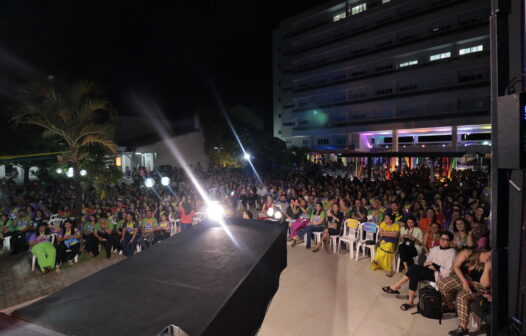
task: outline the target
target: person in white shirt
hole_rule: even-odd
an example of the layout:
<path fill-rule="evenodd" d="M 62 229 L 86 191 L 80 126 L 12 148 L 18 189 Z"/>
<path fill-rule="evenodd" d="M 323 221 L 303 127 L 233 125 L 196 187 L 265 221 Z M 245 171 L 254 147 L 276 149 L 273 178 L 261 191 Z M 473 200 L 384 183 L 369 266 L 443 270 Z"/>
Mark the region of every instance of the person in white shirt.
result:
<path fill-rule="evenodd" d="M 456 251 L 451 246 L 451 242 L 454 237 L 452 233 L 448 231 L 441 233 L 440 240 L 440 246 L 436 246 L 431 249 L 423 266 L 417 265 L 411 265 L 408 271 L 403 277 L 402 279 L 393 285 L 384 287 L 381 289 L 385 292 L 391 294 L 400 294 L 399 290 L 405 282 L 409 282 L 409 293 L 407 302 L 401 305 L 400 309 L 404 311 L 414 307 L 414 300 L 419 281 L 425 281 L 423 280 L 439 282 L 437 281 L 450 275 L 456 255 Z"/>

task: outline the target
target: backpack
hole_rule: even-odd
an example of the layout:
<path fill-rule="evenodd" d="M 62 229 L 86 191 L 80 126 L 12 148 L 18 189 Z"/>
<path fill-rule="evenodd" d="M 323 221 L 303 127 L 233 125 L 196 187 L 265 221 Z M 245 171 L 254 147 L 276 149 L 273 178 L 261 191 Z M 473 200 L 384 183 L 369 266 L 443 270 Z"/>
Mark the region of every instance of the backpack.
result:
<path fill-rule="evenodd" d="M 419 301 L 417 305 L 417 312 L 412 314 L 420 313 L 423 316 L 432 319 L 438 319 L 440 324 L 443 316 L 442 309 L 442 298 L 440 293 L 435 289 L 431 286 L 425 286 L 419 290 Z"/>

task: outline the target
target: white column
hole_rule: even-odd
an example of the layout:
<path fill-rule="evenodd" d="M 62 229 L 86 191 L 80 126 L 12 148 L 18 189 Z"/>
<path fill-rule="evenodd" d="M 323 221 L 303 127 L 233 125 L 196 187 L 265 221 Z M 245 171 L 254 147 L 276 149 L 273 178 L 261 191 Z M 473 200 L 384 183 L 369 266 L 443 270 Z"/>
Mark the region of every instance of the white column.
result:
<path fill-rule="evenodd" d="M 392 130 L 392 138 L 393 150 L 394 152 L 398 152 L 399 150 L 398 133 L 398 130 Z"/>
<path fill-rule="evenodd" d="M 458 144 L 458 130 L 457 126 L 452 126 L 451 141 L 451 146 L 453 150 L 457 150 Z"/>

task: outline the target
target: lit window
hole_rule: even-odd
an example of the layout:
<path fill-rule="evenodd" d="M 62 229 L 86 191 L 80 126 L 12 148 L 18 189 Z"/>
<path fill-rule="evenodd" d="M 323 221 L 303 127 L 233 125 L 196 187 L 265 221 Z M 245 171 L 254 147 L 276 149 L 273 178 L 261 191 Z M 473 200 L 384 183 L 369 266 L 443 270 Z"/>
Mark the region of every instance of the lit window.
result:
<path fill-rule="evenodd" d="M 354 15 L 364 11 L 367 10 L 367 4 L 365 3 L 354 7 L 352 7 L 351 11 L 352 15 Z"/>
<path fill-rule="evenodd" d="M 430 61 L 434 61 L 451 57 L 451 52 L 446 52 L 442 53 L 433 55 L 430 56 Z"/>
<path fill-rule="evenodd" d="M 341 12 L 333 16 L 333 22 L 337 22 L 338 21 L 346 18 L 347 16 L 346 12 L 344 11 L 342 12 Z"/>
<path fill-rule="evenodd" d="M 390 2 L 392 0 L 382 0 L 382 4 L 385 4 Z"/>
<path fill-rule="evenodd" d="M 400 68 L 409 66 L 416 65 L 418 64 L 418 60 L 413 60 L 405 62 L 404 62 L 399 65 Z"/>
<path fill-rule="evenodd" d="M 471 47 L 467 48 L 464 48 L 459 50 L 459 55 L 463 55 L 473 53 L 479 52 L 483 51 L 483 45 L 478 45 L 476 46 Z"/>

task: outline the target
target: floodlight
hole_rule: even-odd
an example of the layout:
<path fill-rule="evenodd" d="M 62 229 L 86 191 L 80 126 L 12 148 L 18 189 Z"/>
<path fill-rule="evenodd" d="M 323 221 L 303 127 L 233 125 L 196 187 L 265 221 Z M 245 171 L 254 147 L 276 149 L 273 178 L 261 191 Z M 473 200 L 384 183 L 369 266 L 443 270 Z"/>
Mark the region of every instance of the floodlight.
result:
<path fill-rule="evenodd" d="M 87 175 L 87 171 L 83 169 L 84 170 L 80 170 L 80 175 L 82 176 L 86 176 Z"/>
<path fill-rule="evenodd" d="M 68 168 L 68 169 L 66 173 L 67 177 L 68 177 L 72 178 L 74 176 L 74 172 L 72 167 Z"/>
<path fill-rule="evenodd" d="M 273 217 L 274 213 L 275 212 L 273 208 L 272 207 L 268 209 L 267 212 L 267 216 L 269 217 Z"/>
<path fill-rule="evenodd" d="M 244 159 L 246 160 L 250 160 L 251 156 L 249 153 L 245 153 L 244 155 Z"/>
<path fill-rule="evenodd" d="M 57 168 L 56 171 L 57 174 L 62 174 L 63 173 L 63 169 L 61 168 Z"/>
<path fill-rule="evenodd" d="M 161 180 L 161 184 L 165 186 L 168 186 L 170 183 L 170 178 L 165 176 L 166 177 L 162 177 Z"/>
<path fill-rule="evenodd" d="M 224 210 L 222 206 L 216 201 L 210 201 L 209 203 L 208 201 L 207 214 L 207 218 L 208 218 L 215 221 L 220 221 L 224 215 Z"/>
<path fill-rule="evenodd" d="M 280 220 L 283 216 L 281 212 L 279 211 L 275 211 L 274 216 L 275 219 Z"/>
<path fill-rule="evenodd" d="M 146 178 L 144 182 L 144 183 L 147 188 L 153 188 L 153 187 L 155 184 L 155 182 L 153 178 Z"/>

